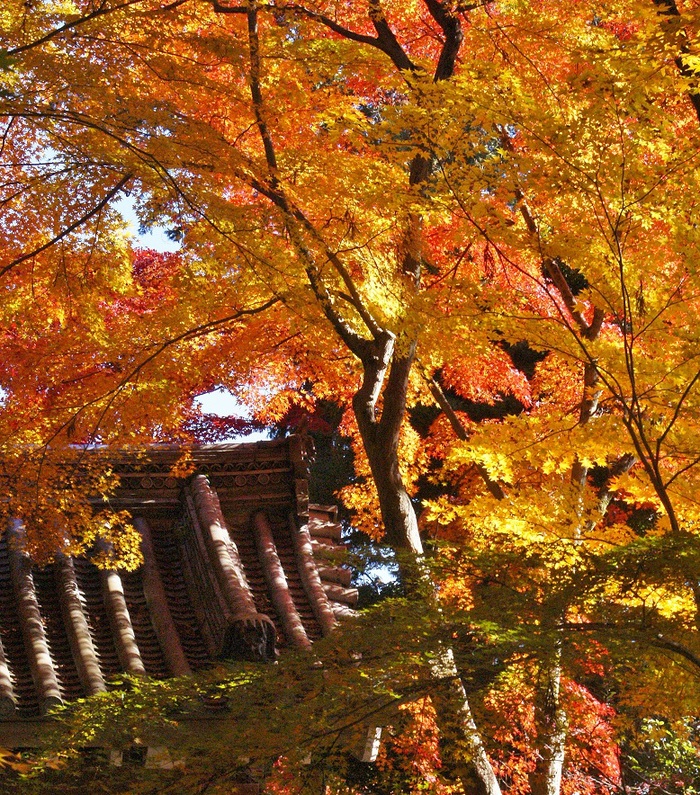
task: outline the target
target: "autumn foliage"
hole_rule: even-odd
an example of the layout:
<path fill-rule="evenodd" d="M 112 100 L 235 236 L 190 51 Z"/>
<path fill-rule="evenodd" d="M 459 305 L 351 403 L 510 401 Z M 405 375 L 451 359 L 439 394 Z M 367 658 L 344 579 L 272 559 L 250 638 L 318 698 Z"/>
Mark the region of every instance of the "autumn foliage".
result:
<path fill-rule="evenodd" d="M 204 443 L 263 426 L 312 433 L 344 463 L 335 490 L 353 527 L 397 552 L 404 595 L 380 666 L 368 663 L 347 704 L 363 704 L 363 687 L 387 688 L 386 737 L 370 783 L 378 791 L 480 791 L 518 795 L 693 792 L 700 786 L 689 759 L 697 745 L 700 589 L 700 391 L 699 155 L 700 151 L 699 6 L 690 0 L 580 2 L 252 2 L 119 0 L 6 1 L 0 11 L 0 314 L 0 437 L 3 519 L 23 519 L 28 551 L 43 561 L 59 550 L 88 551 L 98 536 L 108 537 L 123 565 L 138 565 L 138 539 L 125 516 L 91 510 L 87 498 L 110 493 L 109 450 L 155 443 Z M 117 199 L 128 195 L 143 226 L 165 228 L 181 248 L 170 255 L 140 248 L 125 228 Z M 203 417 L 195 397 L 222 385 L 252 409 L 252 421 Z M 317 759 L 337 788 L 368 788 L 324 746 Z M 288 791 L 307 774 L 290 757 Z"/>

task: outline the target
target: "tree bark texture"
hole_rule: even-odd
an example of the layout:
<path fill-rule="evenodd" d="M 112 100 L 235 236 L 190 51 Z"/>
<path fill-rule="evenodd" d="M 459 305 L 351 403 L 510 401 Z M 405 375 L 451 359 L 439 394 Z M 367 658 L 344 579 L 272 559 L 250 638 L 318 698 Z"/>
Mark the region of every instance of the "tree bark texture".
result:
<path fill-rule="evenodd" d="M 544 664 L 535 704 L 535 721 L 538 733 L 539 754 L 535 770 L 530 776 L 530 782 L 532 795 L 560 795 L 567 733 L 567 719 L 561 701 L 561 648 L 559 644 L 554 651 L 551 659 Z"/>
<path fill-rule="evenodd" d="M 452 650 L 448 648 L 441 648 L 433 667 L 433 675 L 442 684 L 432 697 L 441 734 L 441 751 L 446 772 L 451 772 L 455 778 L 461 781 L 466 795 L 501 795 L 501 789 L 488 756 L 470 706 L 466 691 L 458 673 Z"/>
<path fill-rule="evenodd" d="M 415 356 L 416 343 L 412 341 L 406 354 L 393 357 L 382 397 L 383 403 L 381 418 L 377 418 L 377 403 L 388 366 L 388 360 L 394 349 L 394 341 L 387 339 L 376 345 L 372 355 L 363 359 L 363 383 L 353 399 L 353 408 L 378 495 L 387 543 L 397 550 L 404 550 L 420 556 L 423 552 L 415 511 L 401 475 L 399 461 L 399 449 L 400 433 L 405 412 L 409 373 Z"/>

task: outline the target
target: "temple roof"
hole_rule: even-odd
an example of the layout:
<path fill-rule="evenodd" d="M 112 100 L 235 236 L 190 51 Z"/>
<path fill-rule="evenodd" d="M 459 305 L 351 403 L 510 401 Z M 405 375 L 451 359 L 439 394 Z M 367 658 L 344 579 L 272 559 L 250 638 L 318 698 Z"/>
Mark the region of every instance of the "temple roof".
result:
<path fill-rule="evenodd" d="M 61 557 L 49 566 L 37 569 L 12 541 L 12 529 L 0 539 L 0 728 L 43 715 L 52 705 L 106 690 L 110 680 L 123 672 L 160 678 L 199 670 L 220 659 L 270 660 L 285 646 L 306 647 L 331 630 L 338 617 L 352 613 L 358 592 L 350 586 L 350 572 L 331 559 L 324 561 L 318 550 L 340 551 L 340 529 L 334 507 L 308 505 L 307 459 L 302 437 L 292 437 L 277 441 L 207 446 L 189 451 L 194 471 L 186 477 L 173 477 L 171 470 L 180 453 L 167 447 L 149 450 L 147 455 L 119 454 L 110 461 L 120 477 L 120 486 L 109 502 L 116 507 L 128 509 L 142 538 L 143 566 L 134 572 L 98 569 L 89 559 Z"/>

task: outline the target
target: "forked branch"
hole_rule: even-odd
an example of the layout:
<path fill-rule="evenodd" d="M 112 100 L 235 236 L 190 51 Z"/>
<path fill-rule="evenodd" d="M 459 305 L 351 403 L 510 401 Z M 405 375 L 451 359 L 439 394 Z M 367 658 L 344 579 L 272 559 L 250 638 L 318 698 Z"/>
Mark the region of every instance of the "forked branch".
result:
<path fill-rule="evenodd" d="M 0 270 L 0 277 L 4 276 L 15 267 L 28 260 L 47 250 L 70 234 L 103 210 L 120 190 L 122 190 L 133 176 L 132 174 L 127 174 L 111 189 L 107 193 L 98 203 L 74 222 L 57 234 L 50 240 L 31 251 L 21 255 L 4 266 Z"/>

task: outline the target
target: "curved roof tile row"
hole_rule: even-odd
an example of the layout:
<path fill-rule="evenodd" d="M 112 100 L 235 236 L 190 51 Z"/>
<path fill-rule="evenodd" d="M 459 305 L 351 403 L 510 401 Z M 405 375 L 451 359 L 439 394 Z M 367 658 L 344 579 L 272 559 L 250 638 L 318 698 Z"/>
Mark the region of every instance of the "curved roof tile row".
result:
<path fill-rule="evenodd" d="M 13 539 L 20 531 L 11 528 L 0 538 L 0 725 L 43 715 L 53 704 L 106 690 L 111 678 L 124 672 L 161 678 L 199 670 L 220 658 L 270 661 L 284 646 L 306 647 L 331 630 L 337 619 L 352 612 L 358 598 L 347 569 L 318 559 L 320 549 L 340 550 L 340 527 L 334 507 L 308 505 L 306 452 L 303 438 L 293 436 L 285 440 L 238 445 L 214 445 L 188 451 L 195 472 L 182 479 L 170 474 L 180 452 L 167 448 L 151 449 L 145 457 L 123 453 L 109 461 L 120 476 L 121 485 L 109 503 L 129 510 L 142 539 L 144 565 L 134 573 L 98 569 L 89 559 L 60 557 L 43 569 L 34 568 Z"/>

